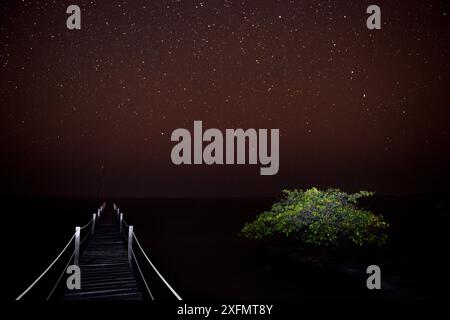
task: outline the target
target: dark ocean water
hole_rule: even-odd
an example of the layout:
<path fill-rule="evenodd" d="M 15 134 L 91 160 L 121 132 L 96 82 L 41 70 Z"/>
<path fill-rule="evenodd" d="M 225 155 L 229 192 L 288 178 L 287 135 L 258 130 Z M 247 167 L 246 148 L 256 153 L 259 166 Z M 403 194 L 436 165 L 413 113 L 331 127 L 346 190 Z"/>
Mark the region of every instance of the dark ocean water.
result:
<path fill-rule="evenodd" d="M 448 209 L 448 197 L 426 196 L 420 197 L 378 197 L 363 204 L 377 212 L 384 215 L 391 225 L 389 244 L 382 249 L 338 256 L 328 259 L 329 263 L 322 263 L 314 257 L 327 258 L 328 252 L 303 254 L 272 245 L 260 245 L 239 237 L 239 232 L 245 222 L 251 221 L 257 214 L 269 208 L 275 199 L 115 199 L 129 224 L 134 225 L 135 232 L 149 256 L 160 271 L 183 298 L 203 300 L 276 299 L 428 299 L 440 295 L 440 269 L 444 271 L 448 237 L 448 221 L 444 211 Z M 7 300 L 12 300 L 32 282 L 56 256 L 73 234 L 75 226 L 87 223 L 102 201 L 94 199 L 12 198 L 3 200 L 2 213 L 3 270 L 7 277 L 3 281 L 3 294 Z M 55 266 L 29 294 L 29 298 L 44 300 L 65 263 Z M 365 268 L 369 264 L 380 264 L 382 271 L 384 290 L 375 292 L 367 290 Z M 148 267 L 145 271 L 157 299 L 173 299 Z M 112 200 L 106 200 L 111 211 Z M 68 255 L 60 260 L 67 261 Z"/>

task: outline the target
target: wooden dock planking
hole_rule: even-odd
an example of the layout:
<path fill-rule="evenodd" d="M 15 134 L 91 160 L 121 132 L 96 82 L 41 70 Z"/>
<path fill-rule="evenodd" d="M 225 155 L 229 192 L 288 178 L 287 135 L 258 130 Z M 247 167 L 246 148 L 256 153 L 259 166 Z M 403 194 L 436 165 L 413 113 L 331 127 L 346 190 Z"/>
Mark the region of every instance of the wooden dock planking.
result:
<path fill-rule="evenodd" d="M 129 264 L 127 254 L 127 246 L 119 232 L 119 225 L 114 219 L 114 213 L 105 211 L 101 218 L 96 222 L 95 233 L 87 239 L 86 246 L 80 256 L 79 266 L 81 271 L 81 290 L 72 290 L 66 289 L 63 300 L 92 300 L 96 299 L 111 300 L 142 300 L 143 298 L 134 274 Z"/>

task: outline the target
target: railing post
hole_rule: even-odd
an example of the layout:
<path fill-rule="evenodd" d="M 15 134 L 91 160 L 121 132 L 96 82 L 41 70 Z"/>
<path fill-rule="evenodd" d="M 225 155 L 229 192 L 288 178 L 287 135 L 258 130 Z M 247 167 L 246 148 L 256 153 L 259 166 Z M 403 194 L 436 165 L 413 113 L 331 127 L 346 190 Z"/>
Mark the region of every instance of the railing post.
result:
<path fill-rule="evenodd" d="M 74 265 L 78 265 L 79 261 L 79 255 L 80 237 L 80 227 L 77 226 L 76 228 L 75 235 L 75 243 L 74 260 Z"/>
<path fill-rule="evenodd" d="M 128 260 L 131 267 L 132 265 L 132 252 L 133 234 L 133 226 L 131 225 L 129 226 L 128 239 Z"/>
<path fill-rule="evenodd" d="M 123 217 L 123 213 L 120 213 L 119 229 L 120 234 L 122 231 L 122 225 Z"/>
<path fill-rule="evenodd" d="M 91 233 L 93 236 L 95 229 L 96 215 L 94 212 L 92 219 L 92 224 Z"/>

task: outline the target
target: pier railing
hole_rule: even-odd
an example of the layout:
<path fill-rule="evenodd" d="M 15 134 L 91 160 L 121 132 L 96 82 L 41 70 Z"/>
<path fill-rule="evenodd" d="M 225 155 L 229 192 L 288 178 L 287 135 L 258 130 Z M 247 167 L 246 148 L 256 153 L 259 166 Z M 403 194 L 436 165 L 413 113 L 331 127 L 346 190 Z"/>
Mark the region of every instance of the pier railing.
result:
<path fill-rule="evenodd" d="M 134 231 L 134 226 L 126 223 L 123 212 L 114 203 L 113 207 L 117 218 L 119 222 L 119 231 L 127 244 L 128 261 L 131 266 L 134 262 L 137 267 L 140 277 L 143 282 L 149 296 L 153 300 L 155 300 L 151 290 L 150 289 L 141 267 L 135 254 L 134 243 L 136 243 L 138 251 L 140 251 L 145 260 L 170 292 L 171 292 L 176 299 L 182 300 L 181 296 L 176 292 L 155 266 L 143 249 Z"/>

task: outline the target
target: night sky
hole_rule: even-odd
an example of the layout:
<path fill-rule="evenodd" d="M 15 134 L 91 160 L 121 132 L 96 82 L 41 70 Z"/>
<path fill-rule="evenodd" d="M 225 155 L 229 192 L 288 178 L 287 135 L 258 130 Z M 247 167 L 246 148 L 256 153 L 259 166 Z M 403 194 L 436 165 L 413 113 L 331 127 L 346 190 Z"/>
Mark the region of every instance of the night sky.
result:
<path fill-rule="evenodd" d="M 449 7 L 445 1 L 88 1 L 2 1 L 0 5 L 0 103 L 1 191 L 3 195 L 119 196 L 130 197 L 245 196 L 276 195 L 284 188 L 339 187 L 348 191 L 364 189 L 391 194 L 449 191 L 450 172 L 449 99 L 450 46 Z M 175 143 L 170 141 L 171 132 L 179 127 L 193 130 L 193 120 L 202 120 L 204 128 L 280 128 L 280 171 L 274 176 L 259 176 L 259 165 L 177 166 L 171 163 L 170 152 Z M 382 14 L 382 30 L 368 30 L 366 9 L 369 4 L 379 4 Z M 81 30 L 68 30 L 66 9 L 72 3 L 81 7 Z"/>

